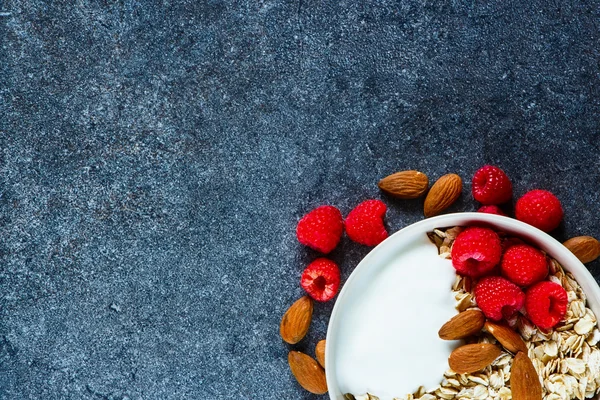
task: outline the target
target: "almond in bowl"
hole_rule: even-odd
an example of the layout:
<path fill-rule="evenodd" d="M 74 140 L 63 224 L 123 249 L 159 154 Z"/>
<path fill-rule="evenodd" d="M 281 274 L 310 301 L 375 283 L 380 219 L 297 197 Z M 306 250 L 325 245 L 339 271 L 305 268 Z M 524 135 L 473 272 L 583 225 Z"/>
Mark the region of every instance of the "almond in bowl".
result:
<path fill-rule="evenodd" d="M 397 232 L 367 255 L 355 270 L 340 293 L 329 323 L 326 354 L 326 371 L 330 399 L 341 399 L 577 399 L 591 398 L 600 392 L 600 337 L 596 316 L 600 310 L 600 289 L 591 274 L 570 251 L 550 236 L 522 222 L 496 215 L 478 213 L 447 214 L 424 220 Z M 551 329 L 541 329 L 531 322 L 524 312 L 517 310 L 508 320 L 494 321 L 487 318 L 483 321 L 473 293 L 478 279 L 456 274 L 450 260 L 452 243 L 462 228 L 438 229 L 442 227 L 465 227 L 474 225 L 490 227 L 497 232 L 502 232 L 503 241 L 516 237 L 540 249 L 549 257 L 547 281 L 561 286 L 567 294 L 568 302 L 563 319 Z M 431 244 L 428 232 L 436 246 Z"/>

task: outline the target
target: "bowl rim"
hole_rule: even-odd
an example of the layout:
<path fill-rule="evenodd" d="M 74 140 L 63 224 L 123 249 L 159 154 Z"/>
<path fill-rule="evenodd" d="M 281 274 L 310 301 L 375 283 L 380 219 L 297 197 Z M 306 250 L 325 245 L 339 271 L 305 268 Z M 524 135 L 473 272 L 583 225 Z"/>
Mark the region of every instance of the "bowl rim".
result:
<path fill-rule="evenodd" d="M 397 231 L 371 250 L 358 264 L 347 279 L 338 295 L 329 319 L 328 328 L 326 336 L 327 345 L 325 351 L 325 367 L 329 398 L 333 400 L 342 400 L 344 395 L 338 389 L 334 368 L 334 357 L 333 350 L 336 346 L 329 344 L 335 342 L 335 331 L 336 321 L 344 304 L 348 302 L 346 294 L 360 276 L 362 271 L 369 266 L 371 259 L 382 252 L 392 251 L 397 242 L 411 233 L 420 234 L 431 231 L 435 228 L 475 225 L 486 225 L 523 238 L 547 252 L 550 256 L 558 261 L 567 271 L 571 272 L 582 288 L 587 298 L 587 306 L 600 318 L 600 287 L 591 273 L 572 252 L 562 245 L 557 239 L 535 227 L 513 218 L 494 214 L 475 212 L 463 212 L 442 215 L 428 218 L 409 225 Z"/>

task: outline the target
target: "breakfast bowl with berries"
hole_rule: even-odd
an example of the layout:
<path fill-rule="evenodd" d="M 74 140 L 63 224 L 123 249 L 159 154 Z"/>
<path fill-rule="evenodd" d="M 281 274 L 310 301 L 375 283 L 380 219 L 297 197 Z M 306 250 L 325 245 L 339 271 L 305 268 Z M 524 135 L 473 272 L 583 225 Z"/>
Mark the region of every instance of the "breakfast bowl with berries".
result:
<path fill-rule="evenodd" d="M 331 315 L 327 337 L 326 366 L 330 399 L 561 399 L 592 398 L 600 392 L 600 335 L 596 316 L 600 314 L 600 289 L 590 272 L 572 252 L 545 232 L 527 223 L 503 216 L 485 213 L 458 213 L 429 218 L 398 231 L 368 254 L 355 269 L 339 295 Z"/>

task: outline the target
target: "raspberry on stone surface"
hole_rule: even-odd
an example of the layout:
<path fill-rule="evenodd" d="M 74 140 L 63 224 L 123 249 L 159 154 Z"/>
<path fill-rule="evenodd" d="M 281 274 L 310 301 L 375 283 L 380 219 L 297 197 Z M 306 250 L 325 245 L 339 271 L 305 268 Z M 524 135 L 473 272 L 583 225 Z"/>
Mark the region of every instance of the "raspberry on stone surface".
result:
<path fill-rule="evenodd" d="M 533 226 L 545 232 L 549 232 L 557 228 L 563 217 L 563 210 L 559 199 L 549 191 L 536 189 L 528 192 L 519 199 L 515 206 L 515 215 L 517 219 Z"/>
<path fill-rule="evenodd" d="M 332 260 L 325 258 L 318 258 L 308 265 L 302 274 L 300 284 L 310 297 L 317 301 L 323 302 L 331 300 L 336 294 L 340 285 L 341 277 L 340 271 L 338 265 Z"/>
<path fill-rule="evenodd" d="M 508 216 L 503 212 L 501 208 L 496 205 L 484 205 L 477 210 L 477 212 L 487 213 L 492 214 L 504 216 Z"/>
<path fill-rule="evenodd" d="M 475 172 L 472 181 L 472 193 L 475 200 L 485 205 L 496 205 L 508 202 L 512 197 L 512 183 L 504 171 L 498 167 L 490 165 L 486 165 Z"/>
<path fill-rule="evenodd" d="M 349 238 L 358 243 L 369 246 L 374 246 L 379 244 L 389 236 L 383 222 L 383 218 L 387 209 L 386 205 L 381 200 L 366 200 L 355 207 L 348 215 L 344 223 Z"/>
<path fill-rule="evenodd" d="M 297 237 L 300 243 L 320 252 L 326 254 L 332 251 L 338 244 L 341 238 L 343 231 L 343 220 L 341 212 L 336 207 L 328 205 L 324 205 L 316 208 L 304 216 L 299 222 L 296 229 Z"/>

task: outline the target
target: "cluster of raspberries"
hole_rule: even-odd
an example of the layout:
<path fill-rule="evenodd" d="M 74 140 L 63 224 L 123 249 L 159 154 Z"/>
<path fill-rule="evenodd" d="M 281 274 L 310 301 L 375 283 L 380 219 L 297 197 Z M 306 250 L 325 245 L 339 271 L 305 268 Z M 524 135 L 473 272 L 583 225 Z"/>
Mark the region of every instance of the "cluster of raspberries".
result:
<path fill-rule="evenodd" d="M 342 236 L 344 227 L 349 238 L 358 243 L 369 246 L 374 246 L 380 243 L 389 236 L 383 222 L 383 218 L 387 208 L 385 204 L 378 200 L 366 200 L 354 208 L 344 220 L 338 208 L 328 205 L 318 207 L 307 214 L 299 221 L 296 231 L 299 242 L 323 254 L 328 254 L 337 246 Z M 333 298 L 337 292 L 340 284 L 340 271 L 338 265 L 333 261 L 322 256 L 309 264 L 301 276 L 301 287 L 315 300 L 324 302 Z"/>
<path fill-rule="evenodd" d="M 296 231 L 299 242 L 323 254 L 328 254 L 337 246 L 342 236 L 344 229 L 350 239 L 357 243 L 369 246 L 376 246 L 389 236 L 382 220 L 388 207 L 380 200 L 366 200 L 354 208 L 344 220 L 339 209 L 330 205 L 324 205 L 316 208 L 301 218 Z M 475 172 L 472 181 L 472 194 L 474 199 L 483 205 L 478 211 L 507 216 L 500 207 L 512 199 L 513 193 L 511 181 L 503 170 L 494 166 L 486 165 Z M 524 195 L 515 203 L 515 217 L 520 220 L 547 232 L 554 230 L 562 220 L 563 212 L 560 202 L 552 193 L 544 190 L 531 190 Z M 323 302 L 332 299 L 337 293 L 340 283 L 340 270 L 335 262 L 322 256 L 309 264 L 301 276 L 301 286 L 313 299 Z M 490 261 L 480 260 L 474 255 L 473 261 L 465 261 L 469 271 L 466 275 L 473 273 L 478 277 L 478 270 L 487 271 L 496 265 L 499 259 L 489 266 Z M 512 277 L 514 282 L 524 287 L 531 285 L 532 283 L 521 284 Z M 540 279 L 546 276 L 547 270 Z"/>
<path fill-rule="evenodd" d="M 568 303 L 568 296 L 565 290 L 558 284 L 545 280 L 548 274 L 548 260 L 545 254 L 528 244 L 507 240 L 502 243 L 497 233 L 490 228 L 470 227 L 457 236 L 451 251 L 452 263 L 458 274 L 475 278 L 481 278 L 476 285 L 474 292 L 476 302 L 487 318 L 497 321 L 502 319 L 511 320 L 520 310 L 539 328 L 547 330 L 555 326 L 566 314 Z M 559 200 L 551 192 L 537 189 L 528 192 L 518 199 L 515 205 L 515 218 L 548 233 L 557 228 L 563 217 L 563 211 Z M 499 206 L 512 200 L 512 183 L 504 171 L 496 166 L 486 165 L 475 172 L 472 181 L 472 192 L 474 199 L 483 205 L 478 211 L 507 216 Z"/>
<path fill-rule="evenodd" d="M 474 288 L 475 301 L 487 318 L 496 321 L 503 319 L 509 321 L 521 310 L 535 325 L 544 330 L 550 329 L 563 319 L 566 313 L 568 304 L 568 294 L 561 285 L 547 280 L 549 260 L 543 252 L 534 247 L 514 239 L 507 239 L 503 242 L 494 230 L 483 227 L 469 227 L 457 236 L 451 250 L 452 263 L 458 274 L 476 279 L 479 279 Z"/>
<path fill-rule="evenodd" d="M 515 205 L 515 218 L 533 226 L 545 232 L 549 232 L 557 228 L 563 217 L 563 210 L 560 202 L 556 196 L 550 192 L 545 190 L 536 189 L 528 192 L 518 199 Z M 474 173 L 472 181 L 472 192 L 474 199 L 483 205 L 477 211 L 507 216 L 499 206 L 510 201 L 512 197 L 512 183 L 504 171 L 496 166 L 486 165 Z"/>

